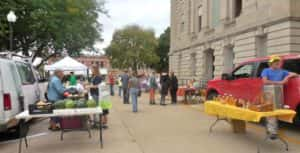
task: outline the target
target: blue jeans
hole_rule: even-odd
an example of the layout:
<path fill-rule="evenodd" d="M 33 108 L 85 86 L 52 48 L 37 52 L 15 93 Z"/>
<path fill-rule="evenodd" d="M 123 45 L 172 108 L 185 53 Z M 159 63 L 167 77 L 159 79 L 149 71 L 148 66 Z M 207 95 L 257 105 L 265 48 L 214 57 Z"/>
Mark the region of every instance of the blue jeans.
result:
<path fill-rule="evenodd" d="M 130 93 L 132 101 L 133 111 L 133 112 L 137 112 L 138 110 L 137 106 L 138 108 L 138 89 L 136 88 L 130 88 Z"/>
<path fill-rule="evenodd" d="M 50 121 L 57 124 L 60 123 L 61 119 L 61 117 L 50 117 Z M 56 102 L 53 101 L 49 101 L 53 104 Z"/>
<path fill-rule="evenodd" d="M 99 105 L 99 95 L 92 94 L 91 97 L 92 95 L 93 100 L 95 100 L 98 107 Z"/>
<path fill-rule="evenodd" d="M 129 104 L 129 99 L 130 95 L 129 97 L 130 92 L 129 94 L 129 88 L 123 88 L 123 103 L 125 104 Z"/>
<path fill-rule="evenodd" d="M 111 96 L 114 96 L 114 85 L 112 83 L 110 86 L 110 92 Z"/>
<path fill-rule="evenodd" d="M 119 87 L 119 95 L 121 98 L 122 94 L 122 87 Z"/>

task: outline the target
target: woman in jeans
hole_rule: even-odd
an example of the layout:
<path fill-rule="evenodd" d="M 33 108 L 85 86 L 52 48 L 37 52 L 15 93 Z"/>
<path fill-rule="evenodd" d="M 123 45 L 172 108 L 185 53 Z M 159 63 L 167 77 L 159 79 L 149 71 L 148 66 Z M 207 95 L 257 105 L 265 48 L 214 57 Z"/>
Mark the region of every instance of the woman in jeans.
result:
<path fill-rule="evenodd" d="M 92 69 L 92 74 L 91 83 L 92 85 L 90 87 L 90 93 L 93 99 L 96 101 L 98 107 L 99 105 L 99 90 L 98 85 L 102 82 L 102 78 L 100 74 L 99 69 L 97 66 L 94 66 Z M 108 110 L 103 110 L 102 125 L 104 126 L 101 128 L 107 128 L 107 116 L 109 112 Z M 95 124 L 94 126 L 96 126 Z"/>
<path fill-rule="evenodd" d="M 132 100 L 133 112 L 136 112 L 134 113 L 138 112 L 138 94 L 140 89 L 139 88 L 139 83 L 136 73 L 133 73 L 133 74 L 130 79 L 129 82 L 130 95 Z"/>

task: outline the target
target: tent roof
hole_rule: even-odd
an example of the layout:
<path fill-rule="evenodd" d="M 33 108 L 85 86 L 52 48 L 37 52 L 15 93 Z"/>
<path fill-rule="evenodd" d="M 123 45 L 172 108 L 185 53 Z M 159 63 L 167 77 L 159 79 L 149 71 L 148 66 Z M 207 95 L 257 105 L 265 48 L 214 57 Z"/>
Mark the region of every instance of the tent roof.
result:
<path fill-rule="evenodd" d="M 59 69 L 65 71 L 85 71 L 89 68 L 88 67 L 72 58 L 68 56 L 55 63 L 51 65 L 47 65 L 43 68 L 47 71 L 53 71 L 57 69 Z"/>

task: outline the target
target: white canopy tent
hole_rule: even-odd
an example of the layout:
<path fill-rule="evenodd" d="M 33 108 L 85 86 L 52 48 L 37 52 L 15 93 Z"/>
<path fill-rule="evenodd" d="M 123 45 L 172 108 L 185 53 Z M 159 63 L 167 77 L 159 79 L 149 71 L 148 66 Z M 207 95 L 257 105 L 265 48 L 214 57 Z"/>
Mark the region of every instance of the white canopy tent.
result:
<path fill-rule="evenodd" d="M 88 67 L 72 58 L 68 56 L 51 65 L 47 65 L 44 67 L 45 71 L 49 71 L 52 72 L 58 69 L 63 70 L 65 74 L 66 73 L 74 72 L 74 74 L 79 75 L 87 75 L 88 71 Z"/>

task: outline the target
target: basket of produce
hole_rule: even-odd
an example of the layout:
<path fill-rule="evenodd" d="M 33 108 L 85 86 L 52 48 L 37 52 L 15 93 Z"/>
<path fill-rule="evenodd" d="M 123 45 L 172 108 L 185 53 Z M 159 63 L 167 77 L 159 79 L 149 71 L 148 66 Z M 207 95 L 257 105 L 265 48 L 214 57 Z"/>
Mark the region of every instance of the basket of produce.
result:
<path fill-rule="evenodd" d="M 83 99 L 74 100 L 72 99 L 64 99 L 66 100 L 61 100 L 57 101 L 53 104 L 53 108 L 56 109 L 62 110 L 63 109 L 73 109 L 77 108 L 75 109 L 86 108 L 93 108 L 97 107 L 97 105 L 95 101 L 93 100 L 89 100 L 87 101 Z"/>
<path fill-rule="evenodd" d="M 40 101 L 35 104 L 30 104 L 29 107 L 29 114 L 52 114 L 53 112 L 53 107 L 51 103 L 49 103 L 42 101 Z"/>
<path fill-rule="evenodd" d="M 69 99 L 64 99 L 66 100 L 61 100 L 54 103 L 54 109 L 58 110 L 62 110 L 74 109 L 93 108 L 94 108 L 97 106 L 95 101 L 91 100 L 85 101 L 87 100 L 81 99 L 77 100 Z M 88 116 L 86 115 L 84 116 L 78 116 L 62 117 L 60 121 L 60 127 L 63 129 L 79 129 L 86 128 L 88 119 Z"/>

